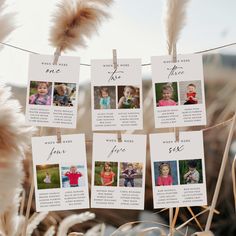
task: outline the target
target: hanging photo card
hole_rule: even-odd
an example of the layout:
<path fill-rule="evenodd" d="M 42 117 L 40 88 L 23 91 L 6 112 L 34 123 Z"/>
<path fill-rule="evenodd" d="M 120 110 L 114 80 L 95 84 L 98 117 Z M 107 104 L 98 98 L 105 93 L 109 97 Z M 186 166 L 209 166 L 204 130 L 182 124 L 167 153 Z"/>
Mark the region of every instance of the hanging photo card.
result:
<path fill-rule="evenodd" d="M 50 127 L 71 128 L 75 128 L 76 126 L 77 113 L 78 91 L 80 60 L 76 57 L 60 56 L 56 65 L 53 65 L 54 56 L 44 55 L 37 55 L 31 54 L 29 61 L 29 79 L 27 92 L 26 109 L 26 121 L 29 125 Z"/>
<path fill-rule="evenodd" d="M 142 90 L 141 59 L 118 59 L 118 66 L 116 71 L 114 69 L 112 60 L 92 60 L 91 65 L 91 91 L 92 99 L 91 97 L 92 109 L 92 130 L 134 130 L 143 128 Z"/>
<path fill-rule="evenodd" d="M 179 127 L 189 126 L 206 125 L 206 116 L 205 101 L 204 84 L 203 73 L 202 56 L 197 54 L 192 54 L 188 55 L 178 55 L 176 63 L 172 62 L 172 56 L 151 57 L 152 71 L 152 81 L 153 85 L 155 126 L 156 128 Z"/>
<path fill-rule="evenodd" d="M 181 132 L 179 138 L 179 142 L 175 141 L 175 133 L 166 133 L 150 134 L 151 167 L 152 171 L 153 194 L 154 208 L 166 208 L 192 206 L 201 206 L 207 204 L 206 188 L 205 169 L 203 139 L 202 131 L 194 131 L 190 132 Z"/>
<path fill-rule="evenodd" d="M 87 168 L 85 144 L 85 138 L 83 134 L 76 134 L 72 135 L 62 135 L 61 139 L 62 139 L 61 143 L 57 143 L 57 136 L 33 137 L 32 140 L 33 165 L 34 173 L 36 207 L 36 212 L 76 209 L 89 208 L 89 201 L 87 172 Z"/>
<path fill-rule="evenodd" d="M 122 141 L 118 143 L 117 134 L 94 134 L 93 139 L 93 150 L 92 171 L 91 208 L 132 209 L 144 209 L 145 176 L 146 156 L 146 135 L 122 135 Z"/>

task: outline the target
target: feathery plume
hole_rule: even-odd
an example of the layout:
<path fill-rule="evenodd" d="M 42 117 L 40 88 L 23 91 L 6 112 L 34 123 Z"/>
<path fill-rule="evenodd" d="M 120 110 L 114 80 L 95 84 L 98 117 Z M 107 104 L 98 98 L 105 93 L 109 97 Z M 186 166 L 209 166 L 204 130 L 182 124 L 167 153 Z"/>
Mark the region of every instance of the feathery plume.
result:
<path fill-rule="evenodd" d="M 189 0 L 167 0 L 165 15 L 165 20 L 167 39 L 168 53 L 171 54 L 173 49 L 173 45 L 176 44 L 179 37 L 181 31 L 185 24 L 187 2 L 188 4 Z"/>
<path fill-rule="evenodd" d="M 1 42 L 15 29 L 13 21 L 14 21 L 14 14 L 12 13 L 4 13 L 4 11 L 6 7 L 5 0 L 0 0 L 0 33 L 0 42 Z"/>
<path fill-rule="evenodd" d="M 44 236 L 51 236 L 55 235 L 56 230 L 55 232 L 55 226 L 53 225 L 51 226 L 50 226 L 46 232 L 45 231 Z"/>
<path fill-rule="evenodd" d="M 50 32 L 50 37 L 49 39 L 52 45 L 61 51 L 64 51 L 68 49 L 73 50 L 77 46 L 86 47 L 86 38 L 89 38 L 94 33 L 98 32 L 97 26 L 101 23 L 102 19 L 110 17 L 108 13 L 101 9 L 101 6 L 107 5 L 108 7 L 112 2 L 112 0 L 77 0 L 75 4 L 74 4 L 73 0 L 65 0 L 67 1 L 62 1 L 58 4 L 58 8 L 53 18 L 53 26 Z"/>
<path fill-rule="evenodd" d="M 60 236 L 66 236 L 69 229 L 71 227 L 76 224 L 81 223 L 86 221 L 91 220 L 95 218 L 95 214 L 94 213 L 86 212 L 84 213 L 78 214 L 74 214 L 69 216 L 62 220 L 58 228 L 58 232 L 57 235 Z"/>

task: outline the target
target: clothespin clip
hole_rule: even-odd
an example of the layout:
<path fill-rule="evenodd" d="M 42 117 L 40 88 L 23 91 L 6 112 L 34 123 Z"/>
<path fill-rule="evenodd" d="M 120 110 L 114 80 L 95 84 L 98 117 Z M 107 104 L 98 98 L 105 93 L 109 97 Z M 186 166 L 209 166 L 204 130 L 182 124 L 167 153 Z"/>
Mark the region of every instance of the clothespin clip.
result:
<path fill-rule="evenodd" d="M 61 49 L 59 48 L 57 48 L 54 54 L 53 66 L 54 64 L 55 66 L 58 62 L 59 57 L 61 54 Z M 60 128 L 56 128 L 57 143 L 61 143 L 61 130 Z"/>
<path fill-rule="evenodd" d="M 115 72 L 117 69 L 118 64 L 117 61 L 117 50 L 115 49 L 112 50 L 113 58 L 113 65 Z"/>
<path fill-rule="evenodd" d="M 177 62 L 177 52 L 176 43 L 174 43 L 172 49 L 172 62 L 175 63 Z M 174 127 L 175 139 L 176 142 L 179 142 L 179 129 L 178 127 Z"/>
<path fill-rule="evenodd" d="M 122 138 L 120 130 L 117 135 L 117 139 L 120 144 L 122 142 Z"/>

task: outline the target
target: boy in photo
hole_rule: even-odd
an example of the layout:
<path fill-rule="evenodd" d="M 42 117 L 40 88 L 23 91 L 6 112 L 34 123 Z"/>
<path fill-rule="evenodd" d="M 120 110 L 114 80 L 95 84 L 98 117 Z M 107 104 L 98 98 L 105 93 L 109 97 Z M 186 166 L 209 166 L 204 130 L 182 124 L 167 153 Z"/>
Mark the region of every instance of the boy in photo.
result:
<path fill-rule="evenodd" d="M 194 184 L 199 182 L 199 180 L 200 176 L 198 170 L 196 169 L 197 165 L 197 162 L 194 160 L 190 160 L 189 162 L 188 160 L 188 165 L 189 171 L 185 174 L 184 175 L 184 180 L 185 180 L 187 184 Z"/>
<path fill-rule="evenodd" d="M 128 164 L 128 168 L 123 171 L 122 170 L 122 175 L 123 175 L 125 179 L 124 184 L 125 187 L 128 187 L 128 183 L 130 183 L 131 187 L 134 187 L 134 178 L 136 174 L 137 176 L 137 173 L 135 169 L 134 170 L 133 165 L 134 164 L 130 163 Z"/>

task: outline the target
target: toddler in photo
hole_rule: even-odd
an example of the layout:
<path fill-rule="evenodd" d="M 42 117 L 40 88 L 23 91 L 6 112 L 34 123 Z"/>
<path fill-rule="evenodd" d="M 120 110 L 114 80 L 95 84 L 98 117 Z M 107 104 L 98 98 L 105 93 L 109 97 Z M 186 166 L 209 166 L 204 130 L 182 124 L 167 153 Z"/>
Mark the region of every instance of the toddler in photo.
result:
<path fill-rule="evenodd" d="M 187 184 L 194 184 L 199 182 L 199 173 L 196 168 L 197 166 L 197 162 L 193 160 L 189 160 L 191 161 L 188 161 L 188 167 L 189 171 L 185 174 L 184 175 L 184 180 L 185 180 Z"/>
<path fill-rule="evenodd" d="M 187 89 L 186 97 L 184 105 L 186 105 L 197 104 L 198 102 L 197 98 L 196 97 L 196 85 L 191 83 L 192 84 L 188 84 Z"/>
<path fill-rule="evenodd" d="M 106 162 L 104 165 L 103 169 L 100 174 L 101 178 L 102 187 L 103 186 L 112 186 L 112 185 L 114 182 L 115 173 L 112 170 L 110 163 Z"/>
<path fill-rule="evenodd" d="M 50 184 L 51 182 L 51 175 L 47 172 L 46 171 L 46 176 L 44 180 L 44 183 Z"/>
<path fill-rule="evenodd" d="M 129 163 L 128 166 L 128 168 L 123 171 L 122 170 L 122 174 L 124 177 L 125 178 L 124 185 L 126 188 L 128 185 L 129 182 L 132 188 L 133 186 L 134 188 L 134 179 L 135 175 L 137 175 L 136 171 L 133 167 L 132 163 Z"/>
<path fill-rule="evenodd" d="M 119 100 L 118 107 L 119 109 L 124 108 L 126 109 L 139 108 L 139 104 L 138 99 L 136 94 L 136 90 L 135 87 L 131 86 L 126 86 L 124 87 L 123 96 Z"/>
<path fill-rule="evenodd" d="M 176 106 L 177 104 L 177 102 L 176 102 L 172 99 L 174 90 L 171 84 L 167 84 L 163 85 L 161 90 L 162 92 L 162 99 L 158 101 L 157 106 Z"/>
<path fill-rule="evenodd" d="M 157 179 L 156 185 L 159 186 L 165 186 L 172 185 L 173 183 L 173 179 L 171 175 L 171 168 L 169 164 L 167 163 L 161 163 L 159 166 L 159 175 Z"/>
<path fill-rule="evenodd" d="M 100 100 L 99 105 L 100 103 L 100 109 L 109 109 L 111 108 L 110 103 L 111 97 L 110 99 L 109 92 L 108 88 L 102 87 L 104 88 L 100 88 Z"/>
<path fill-rule="evenodd" d="M 70 169 L 70 171 L 67 171 L 64 175 L 68 177 L 69 181 L 70 187 L 78 187 L 79 185 L 79 183 L 78 182 L 80 177 L 82 177 L 82 173 L 81 173 L 77 171 L 77 167 L 75 166 L 71 166 Z"/>
<path fill-rule="evenodd" d="M 49 83 L 45 82 L 37 82 L 37 93 L 30 96 L 29 99 L 29 104 L 42 105 L 51 105 L 51 96 L 49 94 Z"/>

